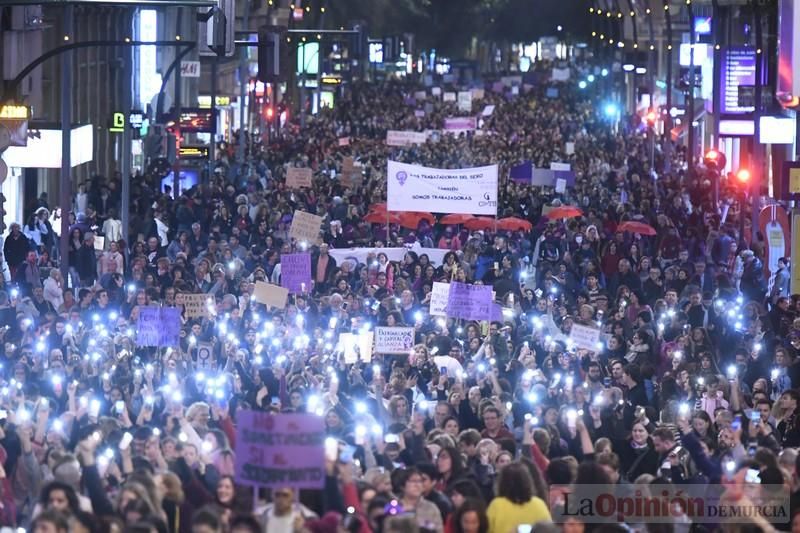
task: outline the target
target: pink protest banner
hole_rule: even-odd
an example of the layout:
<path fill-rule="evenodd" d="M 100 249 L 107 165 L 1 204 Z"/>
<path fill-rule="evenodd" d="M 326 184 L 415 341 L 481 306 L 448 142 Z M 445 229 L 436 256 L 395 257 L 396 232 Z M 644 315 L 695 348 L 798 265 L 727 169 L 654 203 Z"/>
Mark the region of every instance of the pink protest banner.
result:
<path fill-rule="evenodd" d="M 323 418 L 312 414 L 281 414 L 273 415 L 265 412 L 241 411 L 237 415 L 237 434 L 235 454 L 236 459 L 235 472 L 236 481 L 243 484 L 274 488 L 290 487 L 295 488 L 320 489 L 324 486 L 325 474 L 324 454 L 325 432 Z"/>
<path fill-rule="evenodd" d="M 280 259 L 281 269 L 281 286 L 288 289 L 292 293 L 297 294 L 301 294 L 305 293 L 311 289 L 311 258 L 309 253 L 297 253 L 295 254 L 282 254 Z"/>
<path fill-rule="evenodd" d="M 473 130 L 477 128 L 477 121 L 476 117 L 451 117 L 445 118 L 444 125 L 444 129 L 450 131 L 457 130 L 461 131 L 466 130 Z"/>

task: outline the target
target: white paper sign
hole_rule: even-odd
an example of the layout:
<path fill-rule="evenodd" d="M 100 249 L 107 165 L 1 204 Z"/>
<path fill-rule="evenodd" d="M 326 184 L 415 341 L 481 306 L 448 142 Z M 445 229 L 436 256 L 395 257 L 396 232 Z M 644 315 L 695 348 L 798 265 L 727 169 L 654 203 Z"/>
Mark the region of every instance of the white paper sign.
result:
<path fill-rule="evenodd" d="M 552 70 L 551 79 L 554 81 L 568 81 L 570 78 L 570 68 L 558 68 L 554 67 Z"/>
<path fill-rule="evenodd" d="M 472 91 L 459 91 L 458 94 L 458 110 L 466 112 L 471 112 L 472 108 Z"/>
<path fill-rule="evenodd" d="M 426 141 L 427 136 L 424 132 L 389 130 L 387 130 L 386 143 L 389 146 L 396 146 L 403 147 L 418 144 L 422 144 Z"/>
<path fill-rule="evenodd" d="M 571 329 L 569 338 L 577 349 L 583 349 L 593 351 L 598 351 L 599 349 L 598 345 L 600 338 L 600 330 L 576 324 L 573 324 Z"/>
<path fill-rule="evenodd" d="M 371 361 L 372 356 L 373 336 L 373 332 L 360 333 L 362 334 L 346 333 L 339 334 L 339 344 L 338 349 L 344 353 L 344 359 L 346 364 L 354 364 L 359 361 L 367 363 Z"/>
<path fill-rule="evenodd" d="M 389 161 L 387 171 L 388 211 L 424 211 L 497 216 L 498 165 L 461 169 L 438 169 L 403 163 Z"/>
<path fill-rule="evenodd" d="M 565 152 L 567 155 L 571 155 L 575 153 L 575 143 L 573 142 L 566 142 L 565 145 Z"/>
<path fill-rule="evenodd" d="M 431 90 L 431 94 L 434 96 L 440 96 L 442 93 L 442 89 L 439 87 L 432 87 Z"/>
<path fill-rule="evenodd" d="M 484 117 L 492 115 L 492 114 L 495 109 L 495 105 L 490 105 L 485 106 L 481 114 Z"/>
<path fill-rule="evenodd" d="M 427 96 L 426 92 L 424 91 L 416 91 L 414 94 L 414 98 L 417 100 L 425 100 Z"/>
<path fill-rule="evenodd" d="M 381 354 L 408 354 L 414 346 L 415 335 L 413 327 L 375 327 L 375 345 L 374 352 Z"/>
<path fill-rule="evenodd" d="M 456 102 L 456 93 L 452 92 L 444 92 L 443 95 L 443 101 L 447 102 L 450 101 Z"/>
<path fill-rule="evenodd" d="M 430 301 L 430 307 L 429 314 L 432 316 L 446 316 L 446 310 L 449 297 L 450 286 L 448 283 L 434 282 L 433 284 Z"/>
<path fill-rule="evenodd" d="M 564 193 L 566 190 L 566 180 L 562 178 L 558 178 L 556 179 L 555 188 L 555 192 L 558 193 Z"/>
<path fill-rule="evenodd" d="M 557 171 L 570 171 L 571 169 L 571 164 L 569 163 L 555 162 L 551 162 L 550 166 L 550 170 Z"/>

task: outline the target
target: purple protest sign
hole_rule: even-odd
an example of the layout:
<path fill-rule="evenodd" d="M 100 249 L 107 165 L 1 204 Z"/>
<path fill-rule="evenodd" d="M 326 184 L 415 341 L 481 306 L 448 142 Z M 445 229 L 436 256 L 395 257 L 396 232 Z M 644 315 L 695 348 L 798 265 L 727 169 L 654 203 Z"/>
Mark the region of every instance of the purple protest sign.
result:
<path fill-rule="evenodd" d="M 477 121 L 476 117 L 449 117 L 444 119 L 444 130 L 473 130 L 477 128 Z"/>
<path fill-rule="evenodd" d="M 530 184 L 532 179 L 533 166 L 531 161 L 526 160 L 520 164 L 511 167 L 509 174 L 510 179 L 516 182 Z"/>
<path fill-rule="evenodd" d="M 291 293 L 298 294 L 302 294 L 311 290 L 311 259 L 309 253 L 298 253 L 296 254 L 283 254 L 280 261 L 281 267 L 281 286 L 288 289 Z"/>
<path fill-rule="evenodd" d="M 172 307 L 141 306 L 138 311 L 136 342 L 137 346 L 178 347 L 180 343 L 180 332 L 181 328 L 180 309 Z"/>
<path fill-rule="evenodd" d="M 493 298 L 491 285 L 474 285 L 457 282 L 452 282 L 450 286 L 447 308 L 447 316 L 460 319 L 483 321 L 492 319 L 492 308 Z"/>
<path fill-rule="evenodd" d="M 265 412 L 249 411 L 239 411 L 237 415 L 237 435 L 235 451 L 235 476 L 237 482 L 262 487 L 281 488 L 285 487 L 315 489 L 320 489 L 324 486 L 325 472 L 324 456 L 325 432 L 323 418 L 312 414 L 281 414 L 273 415 Z"/>
<path fill-rule="evenodd" d="M 492 307 L 491 322 L 504 322 L 504 318 L 503 307 L 498 303 L 492 303 Z"/>

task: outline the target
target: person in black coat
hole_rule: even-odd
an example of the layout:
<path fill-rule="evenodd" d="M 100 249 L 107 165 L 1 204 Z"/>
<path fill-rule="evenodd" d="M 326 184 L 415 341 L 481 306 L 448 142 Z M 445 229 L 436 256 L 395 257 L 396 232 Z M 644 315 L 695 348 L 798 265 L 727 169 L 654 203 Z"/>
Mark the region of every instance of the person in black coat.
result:
<path fill-rule="evenodd" d="M 620 472 L 626 480 L 633 483 L 642 474 L 656 475 L 660 466 L 659 456 L 654 447 L 646 427 L 642 422 L 638 421 L 633 424 L 630 439 L 614 446 L 614 450 L 618 450 L 620 458 Z"/>
<path fill-rule="evenodd" d="M 632 409 L 640 406 L 645 407 L 650 405 L 645 389 L 639 366 L 635 364 L 629 364 L 624 367 L 623 372 L 623 378 L 628 389 L 627 398 L 629 404 Z"/>
<path fill-rule="evenodd" d="M 746 250 L 742 252 L 741 256 L 744 263 L 742 276 L 740 284 L 741 289 L 748 301 L 763 302 L 766 294 L 766 287 L 763 270 L 763 264 L 759 258 L 750 250 Z"/>
<path fill-rule="evenodd" d="M 76 251 L 76 263 L 75 267 L 78 273 L 82 286 L 87 287 L 93 285 L 97 277 L 97 260 L 94 247 L 94 236 L 90 231 L 84 235 L 83 245 Z"/>
<path fill-rule="evenodd" d="M 632 291 L 641 291 L 642 286 L 640 277 L 631 270 L 631 266 L 629 260 L 624 258 L 619 260 L 617 273 L 613 276 L 609 282 L 609 290 L 610 294 L 616 294 L 618 288 L 623 285 L 627 287 Z"/>
<path fill-rule="evenodd" d="M 3 251 L 13 277 L 18 266 L 22 264 L 26 257 L 27 253 L 31 248 L 30 240 L 22 233 L 21 226 L 17 223 L 12 223 L 10 227 L 10 233 L 4 242 Z"/>

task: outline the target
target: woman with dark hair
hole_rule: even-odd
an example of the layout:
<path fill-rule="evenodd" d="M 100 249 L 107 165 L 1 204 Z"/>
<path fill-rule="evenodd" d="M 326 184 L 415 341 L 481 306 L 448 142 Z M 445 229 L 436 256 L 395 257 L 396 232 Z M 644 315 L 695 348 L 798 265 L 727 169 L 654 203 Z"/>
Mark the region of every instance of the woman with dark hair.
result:
<path fill-rule="evenodd" d="M 468 499 L 457 509 L 453 515 L 453 528 L 451 531 L 455 533 L 486 533 L 490 530 L 485 506 L 481 500 Z"/>
<path fill-rule="evenodd" d="M 220 516 L 225 524 L 229 525 L 232 518 L 237 515 L 249 513 L 252 509 L 252 491 L 237 486 L 233 476 L 225 475 L 220 478 L 217 484 L 215 496 L 216 496 L 215 502 L 220 511 Z"/>
<path fill-rule="evenodd" d="M 42 510 L 53 510 L 68 514 L 72 514 L 80 511 L 80 504 L 75 490 L 68 484 L 57 481 L 52 481 L 43 487 L 40 495 L 39 502 Z"/>
<path fill-rule="evenodd" d="M 490 504 L 487 512 L 489 523 L 489 533 L 505 533 L 516 530 L 519 525 L 531 524 L 545 520 L 550 520 L 551 516 L 546 504 L 542 499 L 534 496 L 534 490 L 533 481 L 527 468 L 519 463 L 511 463 L 501 470 L 498 477 L 496 488 L 496 496 Z"/>
<path fill-rule="evenodd" d="M 450 435 L 456 440 L 460 432 L 460 425 L 457 417 L 453 416 L 449 416 L 445 418 L 441 425 L 441 429 L 446 433 Z"/>
<path fill-rule="evenodd" d="M 436 466 L 440 476 L 437 486 L 437 490 L 445 490 L 457 481 L 463 478 L 465 474 L 465 469 L 461 454 L 455 448 L 449 447 L 443 447 L 439 452 L 436 459 Z"/>
<path fill-rule="evenodd" d="M 618 451 L 620 459 L 620 472 L 628 481 L 632 482 L 642 474 L 650 474 L 655 475 L 659 467 L 659 455 L 655 450 L 647 428 L 640 420 L 633 424 L 630 439 L 626 442 L 614 443 L 614 449 Z"/>

